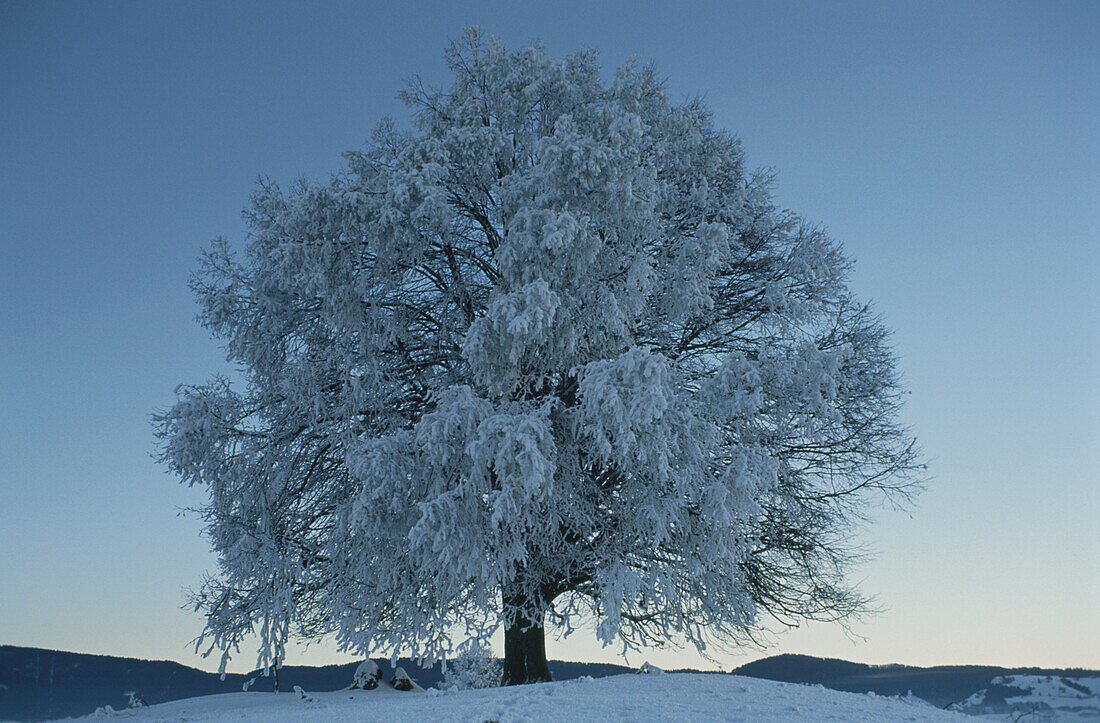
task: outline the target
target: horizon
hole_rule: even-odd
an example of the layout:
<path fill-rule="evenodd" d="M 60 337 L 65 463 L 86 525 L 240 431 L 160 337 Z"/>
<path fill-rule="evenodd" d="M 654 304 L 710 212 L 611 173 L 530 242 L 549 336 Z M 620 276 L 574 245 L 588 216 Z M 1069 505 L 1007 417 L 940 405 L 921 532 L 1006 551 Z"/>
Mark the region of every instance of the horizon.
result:
<path fill-rule="evenodd" d="M 632 56 L 655 64 L 673 100 L 704 96 L 718 126 L 741 138 L 749 166 L 777 169 L 776 202 L 829 229 L 855 263 L 850 286 L 885 318 L 910 396 L 901 419 L 913 428 L 929 462 L 928 487 L 909 509 L 875 508 L 857 540 L 875 553 L 852 576 L 885 610 L 850 627 L 810 624 L 774 637 L 771 649 L 716 652 L 714 664 L 730 668 L 785 652 L 877 665 L 1100 668 L 1100 434 L 1100 302 L 1093 279 L 1100 266 L 1100 57 L 1100 4 L 1092 2 L 884 5 L 874 2 L 693 4 L 692 11 L 573 2 L 521 7 L 501 2 L 390 8 L 380 3 L 97 4 L 8 2 L 0 9 L 0 139 L 0 262 L 6 270 L 0 314 L 0 451 L 0 644 L 175 661 L 205 671 L 218 666 L 192 652 L 203 619 L 183 610 L 184 594 L 215 563 L 198 519 L 178 512 L 199 503 L 204 491 L 186 488 L 153 461 L 152 411 L 172 404 L 174 387 L 230 371 L 219 346 L 194 320 L 197 307 L 187 285 L 199 254 L 218 235 L 238 245 L 245 236 L 240 214 L 260 174 L 287 186 L 298 176 L 319 181 L 344 167 L 340 153 L 360 147 L 384 115 L 408 121 L 396 94 L 416 72 L 435 85 L 446 81 L 443 49 L 470 24 L 502 39 L 509 49 L 540 41 L 555 58 L 589 45 L 599 51 L 604 77 Z M 548 636 L 546 653 L 553 659 L 698 668 L 707 658 L 669 647 L 622 655 L 586 630 L 563 642 Z M 285 664 L 337 664 L 358 658 L 327 643 L 292 647 Z M 255 657 L 244 647 L 228 670 L 252 670 Z"/>
<path fill-rule="evenodd" d="M 1084 667 L 1060 667 L 1025 665 L 1021 666 L 1008 666 L 960 663 L 929 665 L 915 665 L 899 662 L 873 664 L 838 658 L 811 655 L 800 653 L 783 652 L 770 654 L 744 662 L 730 669 L 690 667 L 670 667 L 664 672 L 693 672 L 723 674 L 736 674 L 738 670 L 755 663 L 781 658 L 801 658 L 832 663 L 844 663 L 866 667 L 872 670 L 896 667 L 924 670 L 943 668 L 992 668 L 1016 671 L 1037 670 L 1067 672 L 1100 672 L 1100 670 Z M 163 658 L 145 658 L 85 652 L 0 643 L 0 647 L 56 653 L 106 658 L 114 660 L 133 660 L 149 663 L 173 663 L 210 674 L 218 674 L 218 670 L 208 670 L 175 660 Z M 342 667 L 352 665 L 365 659 L 390 661 L 388 655 L 357 656 L 350 661 L 312 664 L 297 664 L 279 665 L 280 669 L 291 667 L 320 668 Z M 548 662 L 557 663 L 587 665 L 612 665 L 636 672 L 636 667 L 629 666 L 622 662 L 606 661 L 588 661 L 551 657 Z M 245 675 L 262 671 L 262 667 L 254 667 L 250 669 L 232 672 L 226 671 L 226 675 Z M 415 657 L 399 656 L 398 661 L 407 661 L 418 666 Z M 434 667 L 438 662 L 425 667 Z M 498 660 L 504 659 L 495 655 Z"/>

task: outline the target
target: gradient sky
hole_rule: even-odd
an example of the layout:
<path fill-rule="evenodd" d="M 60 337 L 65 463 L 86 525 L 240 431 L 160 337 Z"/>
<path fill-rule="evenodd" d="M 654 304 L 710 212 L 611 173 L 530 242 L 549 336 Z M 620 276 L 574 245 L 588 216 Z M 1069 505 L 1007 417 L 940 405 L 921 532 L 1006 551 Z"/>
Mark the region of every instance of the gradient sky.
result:
<path fill-rule="evenodd" d="M 0 643 L 172 660 L 212 670 L 188 645 L 202 618 L 182 609 L 183 593 L 213 561 L 195 519 L 178 511 L 201 500 L 154 463 L 150 413 L 173 402 L 173 387 L 226 370 L 223 353 L 198 325 L 186 282 L 201 248 L 217 235 L 242 240 L 241 211 L 257 177 L 323 179 L 341 167 L 340 151 L 359 147 L 382 115 L 405 116 L 394 95 L 414 72 L 437 84 L 447 79 L 441 51 L 467 25 L 479 25 L 512 47 L 539 40 L 557 57 L 586 45 L 598 49 L 607 72 L 631 56 L 656 63 L 675 99 L 704 94 L 721 126 L 742 137 L 750 165 L 776 168 L 778 202 L 827 227 L 857 261 L 852 286 L 887 317 L 911 394 L 906 416 L 926 450 L 932 483 L 911 511 L 877 510 L 863 537 L 878 555 L 855 573 L 885 611 L 845 632 L 836 626 L 810 626 L 777 637 L 775 648 L 717 656 L 725 668 L 774 652 L 796 652 L 876 663 L 1100 666 L 1100 205 L 1100 3 L 687 2 L 451 3 L 61 3 L 0 1 Z M 554 658 L 621 661 L 617 651 L 581 634 L 549 649 Z M 693 654 L 665 650 L 629 656 L 663 665 L 710 665 Z M 347 661 L 332 645 L 293 651 L 290 664 Z M 255 657 L 246 649 L 230 670 L 248 670 Z"/>

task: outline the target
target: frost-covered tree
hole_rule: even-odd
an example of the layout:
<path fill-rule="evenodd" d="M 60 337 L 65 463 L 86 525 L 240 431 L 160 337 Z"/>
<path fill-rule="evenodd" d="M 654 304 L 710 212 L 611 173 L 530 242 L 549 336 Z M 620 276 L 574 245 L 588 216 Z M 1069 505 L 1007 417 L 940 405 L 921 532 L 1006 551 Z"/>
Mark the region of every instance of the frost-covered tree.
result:
<path fill-rule="evenodd" d="M 165 463 L 185 481 L 210 491 L 201 513 L 221 567 L 194 596 L 208 620 L 201 641 L 229 653 L 250 630 L 261 637 L 261 664 L 278 664 L 289 636 L 334 637 L 349 649 L 367 653 L 410 649 L 430 660 L 454 655 L 456 641 L 505 629 L 505 683 L 547 679 L 544 625 L 565 630 L 594 618 L 600 640 L 634 646 L 670 639 L 743 643 L 766 615 L 785 621 L 844 618 L 864 602 L 843 580 L 850 526 L 873 496 L 906 494 L 917 466 L 913 441 L 898 420 L 901 390 L 885 327 L 845 286 L 850 263 L 824 232 L 773 206 L 767 174 L 746 172 L 739 142 L 715 126 L 703 102 L 673 103 L 653 69 L 627 64 L 606 85 L 590 50 L 556 61 L 537 46 L 514 51 L 472 32 L 446 54 L 454 79 L 448 90 L 432 91 L 416 83 L 402 95 L 416 115 L 410 131 L 385 121 L 339 175 L 320 185 L 301 183 L 288 193 L 263 181 L 250 202 L 248 252 L 239 259 L 224 240 L 212 244 L 193 283 L 204 324 L 226 343 L 229 359 L 245 377 L 242 390 L 223 379 L 179 389 L 176 406 L 156 417 Z"/>
<path fill-rule="evenodd" d="M 438 687 L 443 690 L 462 690 L 488 688 L 500 685 L 502 677 L 501 663 L 493 656 L 490 648 L 475 640 L 469 640 L 453 660 L 449 660 L 441 683 Z"/>

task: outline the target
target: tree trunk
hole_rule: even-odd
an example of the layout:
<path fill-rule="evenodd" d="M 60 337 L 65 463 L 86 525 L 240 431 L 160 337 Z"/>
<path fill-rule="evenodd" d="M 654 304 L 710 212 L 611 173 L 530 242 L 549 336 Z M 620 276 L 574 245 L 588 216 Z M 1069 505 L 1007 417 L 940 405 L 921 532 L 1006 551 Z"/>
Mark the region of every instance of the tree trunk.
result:
<path fill-rule="evenodd" d="M 505 597 L 504 602 L 506 627 L 505 631 L 503 685 L 514 685 L 547 681 L 551 680 L 546 656 L 544 618 L 544 614 L 539 613 L 536 620 L 530 619 L 528 606 L 524 604 L 528 599 L 521 593 Z"/>

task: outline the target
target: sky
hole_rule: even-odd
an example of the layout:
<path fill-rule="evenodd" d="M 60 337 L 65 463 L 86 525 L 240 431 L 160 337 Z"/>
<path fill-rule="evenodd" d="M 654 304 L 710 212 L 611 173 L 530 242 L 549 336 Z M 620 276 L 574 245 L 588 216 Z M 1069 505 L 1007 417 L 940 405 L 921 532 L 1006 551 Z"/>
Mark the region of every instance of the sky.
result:
<path fill-rule="evenodd" d="M 538 41 L 558 58 L 582 47 L 596 48 L 607 73 L 630 57 L 655 64 L 676 101 L 704 96 L 718 124 L 742 139 L 750 166 L 774 168 L 778 203 L 827 228 L 856 261 L 851 286 L 885 316 L 910 394 L 903 420 L 917 433 L 929 464 L 929 487 L 910 509 L 877 508 L 859 537 L 876 555 L 853 575 L 882 611 L 850 627 L 811 625 L 773 636 L 771 648 L 716 653 L 711 661 L 675 647 L 632 654 L 627 663 L 730 668 L 769 654 L 792 652 L 876 663 L 1100 667 L 1100 300 L 1095 284 L 1100 260 L 1100 2 L 540 2 L 302 3 L 0 2 L 0 643 L 175 661 L 210 670 L 219 661 L 197 657 L 188 642 L 201 631 L 202 617 L 184 607 L 185 594 L 215 562 L 188 507 L 201 503 L 203 490 L 185 488 L 156 463 L 150 414 L 173 403 L 176 384 L 201 382 L 227 369 L 222 349 L 198 326 L 187 282 L 200 251 L 216 236 L 243 240 L 241 212 L 260 174 L 286 185 L 300 176 L 321 182 L 342 167 L 341 151 L 361 147 L 382 116 L 408 117 L 395 95 L 415 73 L 436 86 L 448 81 L 441 51 L 471 24 L 515 47 Z M 623 662 L 619 648 L 602 648 L 584 632 L 548 645 L 551 658 Z M 330 643 L 291 650 L 289 665 L 350 661 Z M 255 658 L 245 649 L 229 670 L 249 670 Z"/>

